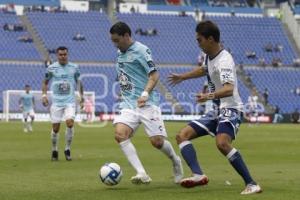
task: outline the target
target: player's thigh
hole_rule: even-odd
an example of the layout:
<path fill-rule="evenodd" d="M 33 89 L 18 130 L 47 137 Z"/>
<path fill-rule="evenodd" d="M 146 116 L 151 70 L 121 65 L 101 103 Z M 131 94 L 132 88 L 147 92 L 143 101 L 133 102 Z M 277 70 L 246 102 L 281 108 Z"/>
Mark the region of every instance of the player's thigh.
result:
<path fill-rule="evenodd" d="M 118 138 L 122 139 L 131 137 L 132 135 L 138 127 L 140 123 L 138 116 L 135 110 L 129 109 L 125 109 L 121 110 L 119 115 L 116 116 L 113 122 L 113 124 L 115 127 L 115 134 L 116 138 Z"/>
<path fill-rule="evenodd" d="M 29 115 L 32 117 L 36 116 L 35 115 L 35 113 L 33 109 L 32 108 L 29 112 Z"/>
<path fill-rule="evenodd" d="M 69 120 L 74 121 L 75 117 L 76 109 L 75 105 L 71 104 L 72 105 L 67 105 L 64 109 L 64 116 L 67 122 L 68 119 Z"/>
<path fill-rule="evenodd" d="M 167 135 L 164 123 L 162 117 L 160 108 L 157 106 L 152 105 L 150 106 L 146 106 L 138 109 L 138 112 L 140 120 L 144 125 L 145 131 L 149 137 L 158 136 L 168 137 L 167 136 Z"/>
<path fill-rule="evenodd" d="M 188 125 L 194 129 L 197 135 L 197 137 L 205 136 L 206 135 L 210 135 L 214 137 L 216 135 L 216 131 L 218 120 L 218 112 L 213 110 L 209 112 L 204 115 L 202 115 L 199 119 L 191 121 Z"/>
<path fill-rule="evenodd" d="M 52 124 L 61 123 L 62 119 L 63 121 L 64 111 L 64 107 L 58 107 L 54 105 L 52 105 L 50 109 L 50 113 L 51 119 Z"/>
<path fill-rule="evenodd" d="M 219 117 L 217 129 L 217 135 L 220 134 L 228 134 L 233 141 L 235 139 L 239 129 L 243 117 L 243 113 L 235 109 L 230 109 L 230 108 L 228 109 L 221 109 L 221 113 Z"/>

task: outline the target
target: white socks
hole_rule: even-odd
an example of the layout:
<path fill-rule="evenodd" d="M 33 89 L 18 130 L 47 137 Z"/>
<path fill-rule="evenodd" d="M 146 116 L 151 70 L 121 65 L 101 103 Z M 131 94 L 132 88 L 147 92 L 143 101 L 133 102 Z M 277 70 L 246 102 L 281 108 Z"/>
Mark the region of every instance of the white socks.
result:
<path fill-rule="evenodd" d="M 141 162 L 138 157 L 136 150 L 134 146 L 131 142 L 130 139 L 128 139 L 124 141 L 120 143 L 119 143 L 122 150 L 127 158 L 129 162 L 134 168 L 137 172 L 139 174 L 146 174 L 145 170 Z"/>
<path fill-rule="evenodd" d="M 70 148 L 74 134 L 74 127 L 70 128 L 67 127 L 65 133 L 65 145 L 66 143 L 65 148 L 65 150 L 70 150 Z"/>
<path fill-rule="evenodd" d="M 54 133 L 52 129 L 51 135 L 52 147 L 52 151 L 57 151 L 58 149 L 58 145 L 59 133 Z"/>
<path fill-rule="evenodd" d="M 162 148 L 160 149 L 167 157 L 171 159 L 174 164 L 176 160 L 175 160 L 177 156 L 173 148 L 171 143 L 167 140 L 164 140 L 164 142 Z"/>

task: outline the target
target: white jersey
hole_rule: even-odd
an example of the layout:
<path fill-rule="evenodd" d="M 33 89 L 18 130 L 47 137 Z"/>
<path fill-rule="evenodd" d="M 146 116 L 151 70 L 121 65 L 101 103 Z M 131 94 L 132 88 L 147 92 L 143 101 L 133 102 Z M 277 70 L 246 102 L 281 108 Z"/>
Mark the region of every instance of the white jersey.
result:
<path fill-rule="evenodd" d="M 234 60 L 229 52 L 225 50 L 221 50 L 213 59 L 208 58 L 208 55 L 206 58 L 204 67 L 207 73 L 208 83 L 208 87 L 210 92 L 213 92 L 222 88 L 225 83 L 229 83 L 234 85 L 233 95 L 228 97 L 221 98 L 219 103 L 219 107 L 220 109 L 225 108 L 232 108 L 236 109 L 240 111 L 243 111 L 243 104 L 239 95 L 238 88 L 238 84 L 235 66 Z"/>

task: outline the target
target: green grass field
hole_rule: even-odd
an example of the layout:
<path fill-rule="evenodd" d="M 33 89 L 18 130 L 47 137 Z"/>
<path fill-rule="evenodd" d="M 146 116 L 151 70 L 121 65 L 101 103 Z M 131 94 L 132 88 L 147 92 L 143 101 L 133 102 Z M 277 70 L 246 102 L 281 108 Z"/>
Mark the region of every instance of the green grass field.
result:
<path fill-rule="evenodd" d="M 260 194 L 248 196 L 243 196 L 239 194 L 244 187 L 242 179 L 237 175 L 228 162 L 217 150 L 213 139 L 209 136 L 193 141 L 203 169 L 210 179 L 208 186 L 185 189 L 173 183 L 171 165 L 170 161 L 160 152 L 151 146 L 141 127 L 133 140 L 142 161 L 153 182 L 149 185 L 136 186 L 131 184 L 129 180 L 131 176 L 136 175 L 114 140 L 113 131 L 111 124 L 103 128 L 93 128 L 76 126 L 72 149 L 73 161 L 69 162 L 65 161 L 63 154 L 64 146 L 64 134 L 60 135 L 60 160 L 56 162 L 50 162 L 50 131 L 51 127 L 50 123 L 35 123 L 33 133 L 27 134 L 22 132 L 22 124 L 17 122 L 5 123 L 1 122 L 0 130 L 0 200 L 101 200 L 128 200 L 144 200 L 148 199 L 155 200 L 177 199 L 234 200 L 238 199 L 291 200 L 300 199 L 300 138 L 299 125 L 269 125 L 249 126 L 243 123 L 235 145 L 242 153 L 252 174 L 262 187 L 264 192 Z M 122 168 L 124 176 L 120 184 L 113 187 L 106 186 L 99 181 L 98 172 L 101 165 L 111 161 L 119 163 Z M 186 124 L 185 123 L 171 122 L 166 124 L 170 140 L 175 146 L 175 133 Z M 189 176 L 190 172 L 184 162 L 185 175 Z M 229 181 L 232 185 L 227 185 L 224 181 Z M 64 126 L 60 132 L 64 133 Z M 177 144 L 175 148 L 178 153 Z"/>

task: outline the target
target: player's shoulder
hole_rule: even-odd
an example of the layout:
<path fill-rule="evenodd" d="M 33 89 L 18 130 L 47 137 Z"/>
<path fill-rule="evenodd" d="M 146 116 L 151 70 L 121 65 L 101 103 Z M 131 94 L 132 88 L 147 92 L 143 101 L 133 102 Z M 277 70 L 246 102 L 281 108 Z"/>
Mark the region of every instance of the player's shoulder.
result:
<path fill-rule="evenodd" d="M 78 68 L 79 67 L 78 64 L 72 62 L 68 62 L 68 66 L 71 67 Z"/>
<path fill-rule="evenodd" d="M 137 41 L 135 41 L 134 48 L 134 50 L 136 50 L 142 53 L 149 51 L 150 51 L 149 47 L 142 43 Z"/>
<path fill-rule="evenodd" d="M 222 50 L 222 52 L 220 52 L 220 56 L 218 56 L 218 61 L 221 66 L 222 62 L 223 64 L 228 65 L 226 64 L 234 65 L 234 60 L 231 54 L 226 50 Z"/>

